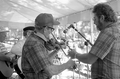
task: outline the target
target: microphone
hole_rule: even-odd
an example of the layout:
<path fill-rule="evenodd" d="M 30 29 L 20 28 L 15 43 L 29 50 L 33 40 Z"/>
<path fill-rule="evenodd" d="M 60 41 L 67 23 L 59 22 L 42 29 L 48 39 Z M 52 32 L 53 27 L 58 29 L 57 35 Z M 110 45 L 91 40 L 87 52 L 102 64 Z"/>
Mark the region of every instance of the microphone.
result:
<path fill-rule="evenodd" d="M 64 33 L 68 33 L 66 32 L 71 28 L 72 28 L 74 29 L 74 25 L 73 24 L 69 24 L 71 25 L 66 29 L 62 32 Z"/>

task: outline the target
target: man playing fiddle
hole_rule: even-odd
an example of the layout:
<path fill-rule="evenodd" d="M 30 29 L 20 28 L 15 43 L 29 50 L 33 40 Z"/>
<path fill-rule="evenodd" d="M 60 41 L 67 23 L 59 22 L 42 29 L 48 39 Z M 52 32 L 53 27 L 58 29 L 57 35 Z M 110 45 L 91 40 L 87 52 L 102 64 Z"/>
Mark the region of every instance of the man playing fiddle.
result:
<path fill-rule="evenodd" d="M 44 13 L 42 13 L 38 15 L 35 20 L 35 33 L 32 33 L 27 39 L 23 47 L 22 54 L 22 70 L 25 76 L 25 79 L 49 79 L 54 75 L 56 75 L 62 72 L 62 71 L 75 65 L 75 62 L 70 59 L 69 61 L 68 59 L 68 62 L 61 65 L 54 65 L 50 62 L 50 58 L 53 56 L 50 57 L 49 53 L 48 55 L 48 51 L 45 45 L 45 44 L 48 40 L 49 35 L 53 30 L 53 25 L 58 25 L 59 23 L 58 21 L 54 20 L 53 16 L 50 14 Z M 56 52 L 59 50 L 55 49 Z"/>

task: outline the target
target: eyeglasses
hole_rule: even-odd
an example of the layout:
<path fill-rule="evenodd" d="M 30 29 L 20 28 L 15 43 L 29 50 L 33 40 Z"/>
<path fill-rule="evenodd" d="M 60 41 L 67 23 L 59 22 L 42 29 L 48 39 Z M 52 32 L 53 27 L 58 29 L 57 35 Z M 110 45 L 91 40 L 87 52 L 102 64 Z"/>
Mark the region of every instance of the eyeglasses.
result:
<path fill-rule="evenodd" d="M 56 30 L 53 28 L 48 26 L 47 28 L 51 29 L 52 31 Z"/>

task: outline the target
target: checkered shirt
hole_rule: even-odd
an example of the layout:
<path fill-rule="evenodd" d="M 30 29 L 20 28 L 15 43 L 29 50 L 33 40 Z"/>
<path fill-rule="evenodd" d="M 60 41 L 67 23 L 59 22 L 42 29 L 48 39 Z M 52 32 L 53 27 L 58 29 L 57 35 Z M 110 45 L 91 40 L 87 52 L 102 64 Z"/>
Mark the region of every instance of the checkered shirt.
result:
<path fill-rule="evenodd" d="M 25 79 L 50 79 L 51 76 L 50 73 L 51 75 L 50 71 L 46 70 L 45 68 L 50 65 L 51 65 L 48 55 L 48 53 L 44 45 L 44 40 L 43 40 L 39 37 L 33 33 L 33 34 L 30 35 L 32 36 L 29 36 L 25 43 L 23 47 L 22 54 L 22 61 L 21 66 L 22 64 L 22 70 L 25 76 Z"/>
<path fill-rule="evenodd" d="M 98 57 L 97 61 L 94 63 L 92 65 L 91 71 L 92 79 L 96 79 L 94 78 L 99 79 L 120 79 L 120 28 L 119 30 L 120 26 L 120 25 L 119 25 L 116 23 L 109 25 L 108 27 L 101 31 L 98 37 L 90 51 L 90 53 Z"/>

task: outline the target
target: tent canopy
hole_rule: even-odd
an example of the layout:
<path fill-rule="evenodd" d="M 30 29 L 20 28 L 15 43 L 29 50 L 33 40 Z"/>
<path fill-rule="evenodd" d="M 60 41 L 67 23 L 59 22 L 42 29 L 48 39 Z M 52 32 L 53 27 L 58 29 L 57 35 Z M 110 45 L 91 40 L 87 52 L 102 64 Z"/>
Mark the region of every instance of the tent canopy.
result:
<path fill-rule="evenodd" d="M 10 22 L 29 23 L 34 22 L 35 17 L 40 13 L 49 13 L 54 14 L 52 15 L 56 18 L 60 18 L 70 14 L 82 11 L 88 9 L 92 7 L 96 4 L 102 2 L 108 2 L 112 0 L 0 0 L 0 6 L 1 4 L 0 11 L 0 20 L 2 24 L 2 20 L 4 22 Z"/>

